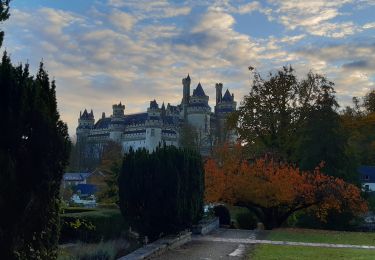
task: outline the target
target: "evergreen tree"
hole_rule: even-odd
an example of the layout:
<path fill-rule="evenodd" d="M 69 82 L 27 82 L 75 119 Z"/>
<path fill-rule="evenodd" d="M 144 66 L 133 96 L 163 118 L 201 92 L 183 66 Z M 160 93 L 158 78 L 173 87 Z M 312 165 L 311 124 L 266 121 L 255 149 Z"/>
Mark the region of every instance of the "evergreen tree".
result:
<path fill-rule="evenodd" d="M 8 19 L 9 17 L 9 6 L 10 0 L 0 0 L 0 23 Z M 0 31 L 0 48 L 2 45 L 4 34 L 4 32 L 2 31 Z"/>
<path fill-rule="evenodd" d="M 57 249 L 59 229 L 59 190 L 64 168 L 67 165 L 70 143 L 66 124 L 60 120 L 55 93 L 55 83 L 50 81 L 42 62 L 35 78 L 29 75 L 28 65 L 15 67 L 11 63 L 10 59 L 5 52 L 0 65 L 0 116 L 2 120 L 2 126 L 0 130 L 0 211 L 2 215 L 0 234 L 1 259 L 53 259 L 57 257 Z"/>
<path fill-rule="evenodd" d="M 168 234 L 180 231 L 189 227 L 200 219 L 203 207 L 204 174 L 202 161 L 199 153 L 189 150 L 178 149 L 172 146 L 159 148 L 151 154 L 145 150 L 130 151 L 125 157 L 119 179 L 119 186 L 120 208 L 124 216 L 133 228 L 142 235 L 146 235 L 152 239 L 156 239 L 162 234 Z"/>

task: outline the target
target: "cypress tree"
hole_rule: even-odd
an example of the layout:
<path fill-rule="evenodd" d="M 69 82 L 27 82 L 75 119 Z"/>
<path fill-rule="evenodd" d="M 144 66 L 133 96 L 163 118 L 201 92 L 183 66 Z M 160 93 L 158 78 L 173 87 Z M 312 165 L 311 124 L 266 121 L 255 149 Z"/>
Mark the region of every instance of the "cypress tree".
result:
<path fill-rule="evenodd" d="M 0 232 L 1 259 L 53 259 L 57 257 L 57 249 L 59 229 L 59 189 L 64 169 L 68 161 L 70 143 L 66 124 L 61 121 L 57 109 L 54 81 L 50 81 L 42 62 L 35 78 L 29 75 L 28 65 L 15 67 L 11 63 L 10 59 L 5 52 L 0 65 L 0 115 L 4 123 L 0 130 L 0 210 L 2 217 Z"/>
<path fill-rule="evenodd" d="M 174 147 L 163 147 L 150 154 L 145 150 L 131 151 L 125 156 L 119 179 L 119 186 L 120 208 L 125 218 L 135 230 L 142 235 L 146 235 L 152 239 L 157 239 L 160 235 L 175 233 L 190 227 L 201 218 L 203 207 L 204 175 L 201 156 L 197 152 L 184 149 L 178 149 Z"/>

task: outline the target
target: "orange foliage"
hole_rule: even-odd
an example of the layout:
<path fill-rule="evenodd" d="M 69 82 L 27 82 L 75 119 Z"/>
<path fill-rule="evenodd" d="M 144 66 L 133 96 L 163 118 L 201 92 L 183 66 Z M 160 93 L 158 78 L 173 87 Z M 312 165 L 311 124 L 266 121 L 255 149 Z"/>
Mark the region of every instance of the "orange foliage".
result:
<path fill-rule="evenodd" d="M 367 204 L 361 197 L 359 188 L 340 179 L 324 175 L 319 171 L 324 165 L 319 165 L 314 172 L 304 172 L 293 166 L 283 163 L 276 162 L 271 159 L 264 158 L 255 160 L 253 163 L 249 163 L 244 156 L 240 145 L 230 148 L 227 144 L 216 151 L 215 159 L 208 159 L 205 164 L 205 181 L 206 185 L 205 198 L 207 202 L 225 202 L 234 205 L 239 205 L 251 207 L 256 207 L 264 211 L 270 209 L 276 209 L 272 212 L 277 212 L 277 217 L 282 223 L 291 214 L 301 209 L 312 208 L 323 221 L 329 210 L 333 209 L 340 212 L 343 208 L 350 209 L 353 213 L 358 214 L 363 213 L 367 211 Z"/>

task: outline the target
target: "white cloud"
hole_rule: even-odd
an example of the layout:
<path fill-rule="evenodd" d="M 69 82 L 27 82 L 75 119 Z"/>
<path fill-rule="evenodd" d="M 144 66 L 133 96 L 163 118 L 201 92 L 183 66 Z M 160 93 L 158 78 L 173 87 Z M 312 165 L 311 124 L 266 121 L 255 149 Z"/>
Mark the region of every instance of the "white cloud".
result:
<path fill-rule="evenodd" d="M 124 30 L 127 31 L 131 30 L 134 25 L 136 22 L 136 18 L 129 14 L 125 12 L 122 12 L 118 10 L 114 10 L 110 15 L 109 18 L 110 22 L 119 28 Z"/>

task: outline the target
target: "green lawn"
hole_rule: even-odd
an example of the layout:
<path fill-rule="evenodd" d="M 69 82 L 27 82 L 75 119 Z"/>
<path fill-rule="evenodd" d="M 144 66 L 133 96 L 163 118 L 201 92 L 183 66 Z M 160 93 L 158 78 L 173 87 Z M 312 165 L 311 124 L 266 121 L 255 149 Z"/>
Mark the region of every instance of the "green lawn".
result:
<path fill-rule="evenodd" d="M 274 260 L 279 259 L 285 259 L 289 260 L 294 259 L 298 260 L 303 259 L 315 259 L 313 260 L 322 259 L 343 259 L 370 260 L 375 259 L 375 250 L 356 249 L 338 248 L 322 248 L 299 246 L 293 246 L 271 245 L 258 245 L 253 252 L 249 255 L 249 259 L 254 260 L 265 260 L 270 259 Z"/>
<path fill-rule="evenodd" d="M 348 244 L 359 245 L 375 245 L 375 233 L 365 232 L 347 232 L 331 231 L 323 230 L 301 229 L 293 229 L 280 229 L 272 230 L 266 239 L 277 241 L 290 241 L 301 242 L 324 243 Z"/>
<path fill-rule="evenodd" d="M 302 246 L 267 245 L 257 245 L 253 251 L 249 254 L 249 259 L 321 259 L 375 259 L 375 250 L 361 249 L 335 248 L 312 247 Z M 265 239 L 277 241 L 288 241 L 301 242 L 324 243 L 347 244 L 360 245 L 375 245 L 375 233 L 353 232 L 345 232 L 321 230 L 303 229 L 297 229 L 287 228 L 285 229 L 276 229 L 269 232 Z"/>

